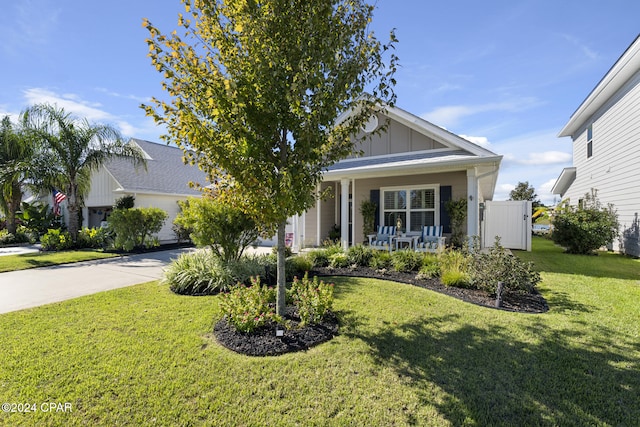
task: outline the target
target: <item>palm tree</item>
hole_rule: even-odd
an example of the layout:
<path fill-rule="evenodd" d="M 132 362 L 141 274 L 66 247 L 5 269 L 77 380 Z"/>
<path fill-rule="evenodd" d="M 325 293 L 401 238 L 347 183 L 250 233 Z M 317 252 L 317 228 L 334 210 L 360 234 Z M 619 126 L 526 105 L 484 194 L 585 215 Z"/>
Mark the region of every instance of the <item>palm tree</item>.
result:
<path fill-rule="evenodd" d="M 91 173 L 97 171 L 104 163 L 113 158 L 120 157 L 130 159 L 134 165 L 146 165 L 146 161 L 138 147 L 125 142 L 119 132 L 109 125 L 93 124 L 84 119 L 79 119 L 66 112 L 61 108 L 47 104 L 37 104 L 27 109 L 25 113 L 26 122 L 32 136 L 46 151 L 49 170 L 46 183 L 67 194 L 68 230 L 74 242 L 76 242 L 79 228 L 79 213 L 84 200 L 90 189 Z"/>
<path fill-rule="evenodd" d="M 19 127 L 14 127 L 11 122 L 9 116 L 5 116 L 0 124 L 0 209 L 5 213 L 7 232 L 16 234 L 16 212 L 19 210 L 25 184 L 30 177 L 34 176 L 33 170 L 36 164 L 33 160 L 35 153 L 33 146 Z"/>

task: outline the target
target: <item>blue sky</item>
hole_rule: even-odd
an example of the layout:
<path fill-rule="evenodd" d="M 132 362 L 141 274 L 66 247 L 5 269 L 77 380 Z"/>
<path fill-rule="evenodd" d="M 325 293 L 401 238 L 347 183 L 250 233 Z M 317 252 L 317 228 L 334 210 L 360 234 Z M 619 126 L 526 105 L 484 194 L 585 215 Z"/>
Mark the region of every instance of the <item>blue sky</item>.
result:
<path fill-rule="evenodd" d="M 615 0 L 604 1 L 580 0 L 468 1 L 378 0 L 372 28 L 379 38 L 386 39 L 390 29 L 395 27 L 398 40 L 397 51 L 401 66 L 397 76 L 397 106 L 482 145 L 504 157 L 494 200 L 505 200 L 510 190 L 520 181 L 527 181 L 535 187 L 541 200 L 548 205 L 555 200 L 549 191 L 563 167 L 571 165 L 571 141 L 567 138 L 557 138 L 558 133 L 579 105 L 639 33 L 640 2 Z M 159 76 L 147 57 L 146 30 L 140 25 L 144 16 L 166 33 L 176 28 L 177 13 L 184 10 L 179 0 L 148 0 L 93 2 L 74 0 L 22 0 L 4 5 L 0 20 L 0 116 L 8 114 L 15 116 L 26 107 L 39 102 L 55 103 L 90 121 L 113 124 L 126 136 L 158 141 L 162 132 L 138 106 L 153 96 L 163 97 Z"/>

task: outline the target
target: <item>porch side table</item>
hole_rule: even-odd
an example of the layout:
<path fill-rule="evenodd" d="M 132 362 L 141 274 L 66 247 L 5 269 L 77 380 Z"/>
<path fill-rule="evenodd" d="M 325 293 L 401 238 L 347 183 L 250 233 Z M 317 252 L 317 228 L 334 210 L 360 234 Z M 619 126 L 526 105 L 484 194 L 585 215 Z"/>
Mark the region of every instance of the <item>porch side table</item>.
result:
<path fill-rule="evenodd" d="M 413 244 L 415 240 L 414 237 L 408 236 L 399 236 L 395 238 L 395 241 L 396 251 L 400 248 L 400 244 L 407 243 L 409 249 L 413 249 Z"/>

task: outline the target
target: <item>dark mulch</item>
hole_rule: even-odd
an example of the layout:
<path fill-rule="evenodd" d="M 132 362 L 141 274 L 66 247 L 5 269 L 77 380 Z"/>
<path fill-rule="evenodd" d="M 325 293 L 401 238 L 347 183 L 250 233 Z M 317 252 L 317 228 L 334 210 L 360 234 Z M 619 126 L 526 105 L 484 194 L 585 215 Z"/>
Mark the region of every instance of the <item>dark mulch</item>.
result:
<path fill-rule="evenodd" d="M 322 323 L 301 328 L 298 327 L 300 320 L 294 307 L 287 307 L 285 319 L 290 321 L 291 328 L 284 331 L 284 335 L 276 338 L 276 324 L 270 324 L 251 333 L 244 333 L 236 331 L 234 327 L 229 325 L 224 317 L 214 327 L 214 335 L 219 343 L 236 352 L 252 356 L 266 356 L 306 350 L 321 343 L 329 340 L 338 333 L 338 321 L 333 312 L 326 316 Z M 443 286 L 438 279 L 416 279 L 415 274 L 403 273 L 388 271 L 384 272 L 362 267 L 338 269 L 332 268 L 320 268 L 310 272 L 310 276 L 316 275 L 323 276 L 343 276 L 375 278 L 409 284 L 427 289 L 451 296 L 470 303 L 492 308 L 496 308 L 496 299 L 485 292 L 475 289 L 466 289 Z M 543 313 L 549 310 L 546 300 L 536 290 L 529 294 L 513 292 L 505 292 L 502 296 L 502 305 L 497 309 L 525 313 Z"/>
<path fill-rule="evenodd" d="M 321 343 L 329 340 L 338 333 L 338 321 L 335 315 L 331 312 L 326 315 L 321 323 L 311 325 L 301 328 L 299 327 L 300 319 L 294 306 L 288 306 L 286 310 L 285 319 L 290 322 L 290 328 L 284 330 L 284 336 L 276 337 L 276 324 L 272 323 L 250 333 L 237 332 L 234 327 L 228 324 L 226 318 L 221 319 L 214 327 L 214 335 L 219 343 L 233 351 L 252 356 L 272 356 L 292 352 L 303 351 Z"/>
<path fill-rule="evenodd" d="M 321 276 L 342 276 L 375 278 L 409 284 L 427 289 L 457 298 L 466 302 L 496 309 L 496 298 L 481 290 L 450 287 L 445 286 L 437 279 L 424 279 L 418 280 L 415 273 L 401 273 L 393 271 L 381 271 L 363 267 L 355 268 L 319 268 L 310 274 L 315 274 Z M 532 293 L 512 292 L 504 292 L 502 296 L 502 305 L 497 309 L 525 313 L 543 313 L 549 310 L 547 302 L 535 289 Z"/>

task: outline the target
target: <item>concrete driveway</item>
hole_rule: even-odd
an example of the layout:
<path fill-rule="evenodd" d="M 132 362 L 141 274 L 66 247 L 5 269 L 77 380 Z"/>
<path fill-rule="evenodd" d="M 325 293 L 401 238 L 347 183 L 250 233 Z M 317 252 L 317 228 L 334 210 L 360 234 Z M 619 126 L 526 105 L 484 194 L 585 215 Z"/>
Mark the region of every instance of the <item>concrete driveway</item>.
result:
<path fill-rule="evenodd" d="M 171 260 L 177 258 L 181 253 L 188 252 L 194 249 L 177 249 L 137 255 L 124 256 L 115 258 L 10 272 L 0 273 L 0 313 L 4 313 L 61 301 L 99 292 L 133 285 L 161 278 L 164 268 Z"/>

